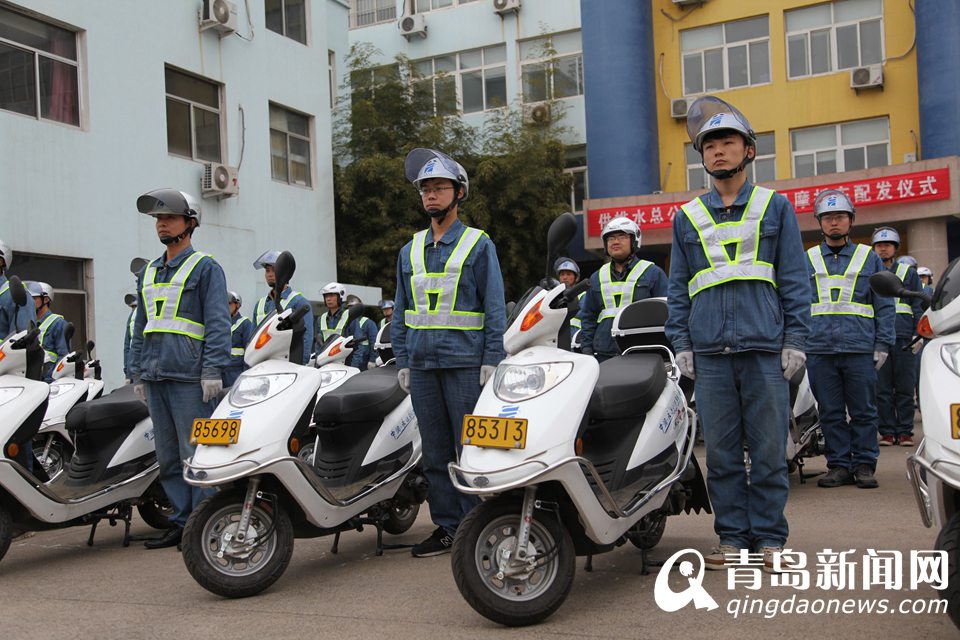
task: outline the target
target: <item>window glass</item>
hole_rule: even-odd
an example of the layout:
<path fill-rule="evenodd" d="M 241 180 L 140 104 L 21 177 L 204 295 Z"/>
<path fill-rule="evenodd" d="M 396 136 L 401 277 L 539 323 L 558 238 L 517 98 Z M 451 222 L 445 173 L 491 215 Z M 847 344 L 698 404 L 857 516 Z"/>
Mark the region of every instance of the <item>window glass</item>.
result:
<path fill-rule="evenodd" d="M 785 12 L 787 31 L 798 31 L 820 27 L 832 24 L 831 8 L 831 4 L 823 4 L 801 9 Z"/>
<path fill-rule="evenodd" d="M 12 47 L 4 44 L 0 44 L 0 108 L 17 113 L 33 116 L 37 116 L 35 56 L 33 53 Z"/>
<path fill-rule="evenodd" d="M 788 75 L 791 77 L 803 76 L 808 74 L 807 57 L 807 34 L 791 36 L 788 39 Z"/>
<path fill-rule="evenodd" d="M 723 25 L 713 25 L 711 26 L 703 27 L 681 31 L 681 48 L 684 52 L 718 46 L 723 44 L 724 40 L 723 29 Z"/>
<path fill-rule="evenodd" d="M 838 63 L 838 69 L 848 69 L 859 65 L 858 26 L 854 24 L 836 28 Z"/>
<path fill-rule="evenodd" d="M 874 20 L 860 23 L 860 64 L 865 65 L 878 64 L 882 62 L 882 33 L 880 20 Z"/>
<path fill-rule="evenodd" d="M 729 43 L 765 37 L 769 35 L 768 19 L 766 15 L 748 19 L 724 23 L 725 41 Z"/>
<path fill-rule="evenodd" d="M 755 42 L 749 45 L 750 67 L 750 83 L 755 84 L 768 83 L 771 79 L 770 73 L 769 50 L 769 41 Z"/>
<path fill-rule="evenodd" d="M 834 5 L 834 20 L 837 22 L 844 22 L 881 15 L 882 11 L 882 0 L 838 0 Z"/>

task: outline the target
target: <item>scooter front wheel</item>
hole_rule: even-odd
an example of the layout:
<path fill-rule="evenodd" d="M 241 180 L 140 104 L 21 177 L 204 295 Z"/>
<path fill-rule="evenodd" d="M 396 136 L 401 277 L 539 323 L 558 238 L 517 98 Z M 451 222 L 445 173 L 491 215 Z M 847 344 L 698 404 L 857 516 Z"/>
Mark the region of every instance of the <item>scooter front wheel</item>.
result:
<path fill-rule="evenodd" d="M 217 494 L 203 501 L 190 516 L 184 529 L 182 543 L 182 555 L 188 571 L 201 586 L 214 593 L 229 598 L 238 598 L 252 596 L 268 588 L 283 574 L 291 559 L 294 540 L 293 528 L 288 514 L 278 505 L 259 500 L 254 504 L 249 523 L 241 540 L 237 539 L 244 498 L 242 494 L 229 492 Z"/>
<path fill-rule="evenodd" d="M 939 533 L 935 544 L 935 548 L 946 552 L 948 573 L 947 578 L 947 587 L 939 592 L 940 596 L 947 601 L 947 612 L 954 624 L 960 629 L 960 512 L 953 515 Z"/>
<path fill-rule="evenodd" d="M 478 613 L 495 622 L 508 626 L 530 625 L 546 619 L 562 605 L 572 586 L 575 569 L 575 555 L 571 537 L 553 513 L 541 510 L 534 511 L 525 557 L 522 561 L 517 558 L 517 539 L 523 503 L 515 498 L 500 497 L 481 503 L 460 523 L 452 549 L 452 563 L 455 580 L 463 597 Z"/>

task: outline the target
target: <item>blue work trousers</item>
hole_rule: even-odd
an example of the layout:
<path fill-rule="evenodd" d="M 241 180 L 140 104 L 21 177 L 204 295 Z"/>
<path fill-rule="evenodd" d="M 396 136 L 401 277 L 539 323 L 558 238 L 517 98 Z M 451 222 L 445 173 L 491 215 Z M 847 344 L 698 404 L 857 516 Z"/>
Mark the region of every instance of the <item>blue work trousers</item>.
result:
<path fill-rule="evenodd" d="M 477 497 L 459 493 L 453 486 L 448 473 L 448 464 L 459 459 L 463 418 L 465 414 L 472 413 L 480 394 L 480 366 L 443 369 L 411 369 L 411 400 L 417 419 L 422 442 L 424 472 L 429 482 L 428 501 L 432 521 L 451 535 L 455 534 L 461 520 L 480 501 Z"/>
<path fill-rule="evenodd" d="M 788 535 L 788 524 L 784 512 L 789 490 L 786 450 L 789 394 L 788 383 L 782 375 L 780 352 L 752 350 L 726 355 L 695 355 L 695 390 L 698 414 L 702 423 L 708 471 L 707 487 L 715 515 L 715 530 L 722 544 L 740 548 L 783 547 Z M 749 447 L 751 466 L 748 484 L 744 458 L 744 444 Z"/>
<path fill-rule="evenodd" d="M 197 418 L 209 418 L 216 406 L 216 400 L 204 403 L 202 399 L 202 389 L 199 382 L 164 381 L 144 381 L 144 385 L 148 408 L 154 427 L 155 445 L 159 466 L 161 484 L 172 505 L 174 512 L 170 519 L 176 526 L 183 527 L 193 509 L 205 498 L 216 492 L 212 489 L 203 489 L 187 484 L 182 475 L 183 469 L 182 462 L 194 454 L 195 446 L 189 443 L 193 420 Z"/>
<path fill-rule="evenodd" d="M 866 464 L 875 469 L 879 451 L 877 436 L 876 373 L 872 353 L 851 353 L 847 354 L 808 354 L 807 368 L 811 389 L 816 399 L 826 447 L 827 468 L 845 468 L 852 471 L 856 465 Z"/>
<path fill-rule="evenodd" d="M 888 358 L 878 373 L 876 390 L 879 419 L 879 431 L 880 435 L 903 436 L 912 436 L 915 410 L 914 395 L 917 383 L 916 355 L 909 349 L 903 350 L 912 340 L 907 338 L 897 338 L 896 344 L 890 351 Z"/>

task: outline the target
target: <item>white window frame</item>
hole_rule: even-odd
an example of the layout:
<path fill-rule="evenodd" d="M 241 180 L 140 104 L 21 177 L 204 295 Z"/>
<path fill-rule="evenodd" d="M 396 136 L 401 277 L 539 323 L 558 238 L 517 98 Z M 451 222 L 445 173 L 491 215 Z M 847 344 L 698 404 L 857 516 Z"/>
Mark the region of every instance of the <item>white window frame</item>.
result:
<path fill-rule="evenodd" d="M 307 136 L 286 130 L 277 129 L 270 125 L 269 130 L 271 136 L 275 132 L 286 135 L 286 150 L 287 176 L 286 180 L 274 176 L 272 166 L 272 142 L 271 146 L 271 177 L 273 181 L 288 185 L 312 190 L 315 182 L 314 169 L 315 165 L 314 158 L 314 135 L 315 121 L 314 116 L 288 107 L 275 102 L 269 101 L 268 111 L 275 109 L 302 117 L 307 119 Z M 306 142 L 308 146 L 308 152 L 306 157 L 308 164 L 307 170 L 308 184 L 303 184 L 293 181 L 293 173 L 291 163 L 290 139 L 292 138 Z"/>
<path fill-rule="evenodd" d="M 708 190 L 712 188 L 711 178 L 703 166 L 702 160 L 692 163 L 686 163 L 688 150 L 692 150 L 692 143 L 685 143 L 684 148 L 684 155 L 686 170 L 687 189 L 690 191 Z M 773 153 L 758 154 L 754 159 L 745 169 L 747 171 L 748 179 L 752 184 L 757 184 L 756 175 L 756 165 L 757 161 L 772 160 L 774 168 L 774 181 L 776 178 L 776 157 L 775 136 L 774 132 L 765 132 L 756 134 L 758 138 L 765 136 L 770 136 L 774 141 Z M 703 186 L 690 183 L 690 172 L 698 169 L 703 178 Z M 700 157 L 699 152 L 696 157 Z"/>
<path fill-rule="evenodd" d="M 190 117 L 189 123 L 191 144 L 191 156 L 184 156 L 170 150 L 168 145 L 168 154 L 177 157 L 185 158 L 204 163 L 209 162 L 223 163 L 226 156 L 226 141 L 225 137 L 226 115 L 224 108 L 224 85 L 210 79 L 193 74 L 169 65 L 165 65 L 165 72 L 168 70 L 178 74 L 190 77 L 213 86 L 217 89 L 218 109 L 214 109 L 209 106 L 178 95 L 165 92 L 165 109 L 167 100 L 172 100 L 188 105 Z M 197 152 L 195 109 L 217 114 L 219 119 L 220 158 L 216 159 L 200 158 Z"/>
<path fill-rule="evenodd" d="M 286 11 L 286 4 L 287 0 L 280 0 L 281 8 L 281 12 L 282 32 L 277 32 L 266 26 L 266 30 L 281 36 L 305 46 L 310 46 L 311 36 L 310 22 L 311 14 L 310 0 L 303 0 L 304 12 L 304 40 L 303 42 L 287 34 L 288 30 Z"/>
<path fill-rule="evenodd" d="M 27 15 L 13 7 L 0 2 L 0 7 L 8 11 L 19 14 L 28 19 L 68 31 L 73 32 L 75 40 L 76 60 L 62 57 L 17 41 L 0 37 L 0 43 L 16 49 L 30 53 L 33 57 L 35 93 L 34 93 L 35 115 L 26 114 L 16 111 L 0 109 L 0 111 L 73 128 L 82 128 L 84 121 L 84 100 L 82 68 L 80 62 L 82 55 L 81 43 L 76 30 L 51 20 L 45 20 L 35 14 Z M 76 68 L 77 78 L 76 94 L 77 98 L 77 124 L 44 117 L 42 115 L 41 94 L 40 61 L 41 57 L 57 62 L 63 63 Z"/>
<path fill-rule="evenodd" d="M 881 37 L 880 44 L 880 63 L 886 60 L 885 49 L 885 26 L 883 10 L 881 5 L 881 14 L 874 16 L 839 22 L 835 21 L 835 8 L 836 2 L 830 2 L 831 14 L 831 23 L 827 25 L 822 25 L 815 28 L 790 31 L 785 32 L 784 46 L 787 80 L 797 80 L 844 72 L 862 65 L 862 50 L 860 46 L 860 24 L 879 20 Z M 858 51 L 858 64 L 853 67 L 840 68 L 837 41 L 837 29 L 842 27 L 858 25 L 857 33 Z M 812 50 L 810 44 L 810 35 L 815 32 L 829 31 L 830 43 L 830 67 L 827 71 L 812 73 Z M 808 73 L 800 75 L 790 75 L 790 38 L 800 35 L 805 36 L 806 46 L 806 66 Z M 795 10 L 801 10 L 808 7 L 802 7 Z M 786 26 L 786 14 L 783 21 Z"/>
<path fill-rule="evenodd" d="M 814 155 L 814 172 L 813 176 L 820 175 L 817 170 L 816 154 L 831 151 L 835 153 L 837 173 L 846 171 L 844 151 L 848 149 L 863 148 L 885 142 L 887 151 L 886 164 L 880 166 L 887 166 L 891 164 L 890 133 L 889 118 L 885 116 L 878 118 L 870 118 L 820 126 L 794 129 L 790 131 L 791 157 L 791 168 L 793 177 L 797 178 L 797 158 L 801 156 Z M 842 127 L 847 124 L 883 120 L 886 125 L 886 140 L 879 140 L 867 143 L 843 144 L 842 139 Z M 794 150 L 794 133 L 816 130 L 815 129 L 835 127 L 836 145 L 832 147 L 827 147 L 799 152 Z"/>
<path fill-rule="evenodd" d="M 453 78 L 456 101 L 456 113 L 463 115 L 469 115 L 494 111 L 508 107 L 507 103 L 499 106 L 487 107 L 486 78 L 486 71 L 500 68 L 504 70 L 503 78 L 504 86 L 508 87 L 506 75 L 507 62 L 505 54 L 503 62 L 487 63 L 485 50 L 497 47 L 504 47 L 504 54 L 506 44 L 494 44 L 488 46 L 465 50 L 413 61 L 414 68 L 418 68 L 424 63 L 429 62 L 433 71 L 430 75 L 425 74 L 412 79 L 413 84 L 430 81 L 434 113 L 437 113 L 436 104 L 436 87 L 435 83 L 437 78 Z M 473 73 L 481 70 L 484 78 L 483 87 L 483 95 L 484 109 L 464 113 L 462 76 L 466 73 Z M 460 55 L 476 52 L 481 51 L 483 63 L 479 66 L 463 68 Z M 436 72 L 435 59 L 453 56 L 455 60 L 455 69 L 447 71 Z"/>
<path fill-rule="evenodd" d="M 584 70 L 582 44 L 582 33 L 580 51 L 558 53 L 554 55 L 548 55 L 536 57 L 531 56 L 519 60 L 519 70 L 518 77 L 520 85 L 520 99 L 522 104 L 537 104 L 541 102 L 579 98 L 584 97 Z M 556 67 L 560 62 L 570 58 L 576 58 L 578 69 L 578 93 L 570 96 L 556 97 L 554 82 L 556 74 Z M 524 66 L 544 65 L 549 68 L 543 69 L 546 76 L 546 89 L 547 95 L 545 99 L 527 101 L 524 95 Z M 563 33 L 559 33 L 518 43 L 518 52 L 519 47 L 532 41 L 551 39 L 550 47 L 552 47 L 552 37 L 559 35 L 567 35 Z"/>
<path fill-rule="evenodd" d="M 362 28 L 379 24 L 396 21 L 399 17 L 397 13 L 397 0 L 350 0 L 350 14 L 349 28 L 352 29 Z M 359 2 L 365 2 L 372 3 L 373 7 L 370 10 L 359 12 Z M 360 23 L 360 16 L 369 14 L 374 18 L 369 22 Z"/>
<path fill-rule="evenodd" d="M 434 11 L 439 11 L 451 9 L 461 6 L 475 3 L 479 0 L 450 0 L 450 4 L 447 6 L 434 6 L 434 4 L 440 2 L 441 0 L 412 0 L 412 9 L 413 13 L 428 13 Z M 420 2 L 424 2 L 429 1 L 430 3 L 430 7 L 425 9 L 420 9 Z"/>
<path fill-rule="evenodd" d="M 734 90 L 772 84 L 772 64 L 770 46 L 770 29 L 769 14 L 761 16 L 754 16 L 727 22 L 690 29 L 690 31 L 718 26 L 722 28 L 724 35 L 724 43 L 717 47 L 683 50 L 681 45 L 680 57 L 681 77 L 683 96 L 692 96 L 712 93 L 717 91 Z M 728 24 L 764 17 L 767 19 L 767 36 L 735 41 L 728 43 L 726 39 L 726 29 Z M 768 75 L 770 79 L 765 82 L 753 82 L 749 81 L 750 71 L 750 48 L 752 44 L 766 42 L 767 48 Z M 746 47 L 748 83 L 734 87 L 730 86 L 729 77 L 729 50 L 742 46 Z M 705 53 L 720 50 L 723 72 L 723 87 L 712 89 L 707 88 L 705 63 L 704 58 Z M 686 85 L 685 59 L 689 56 L 700 54 L 703 91 L 687 93 Z"/>

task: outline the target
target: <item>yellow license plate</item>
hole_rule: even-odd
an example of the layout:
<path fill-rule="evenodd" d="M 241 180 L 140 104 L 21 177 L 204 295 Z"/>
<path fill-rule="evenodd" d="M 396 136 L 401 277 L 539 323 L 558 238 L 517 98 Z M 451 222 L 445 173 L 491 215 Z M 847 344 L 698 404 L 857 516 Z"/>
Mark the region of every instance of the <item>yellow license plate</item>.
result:
<path fill-rule="evenodd" d="M 960 439 L 960 404 L 953 403 L 950 407 L 952 430 L 952 439 Z"/>
<path fill-rule="evenodd" d="M 190 440 L 191 444 L 218 445 L 227 446 L 237 442 L 241 423 L 240 419 L 198 419 L 194 419 Z"/>
<path fill-rule="evenodd" d="M 462 434 L 462 444 L 483 447 L 510 449 L 524 449 L 527 432 L 528 420 L 524 418 L 496 417 L 472 415 L 468 414 L 464 416 Z"/>

